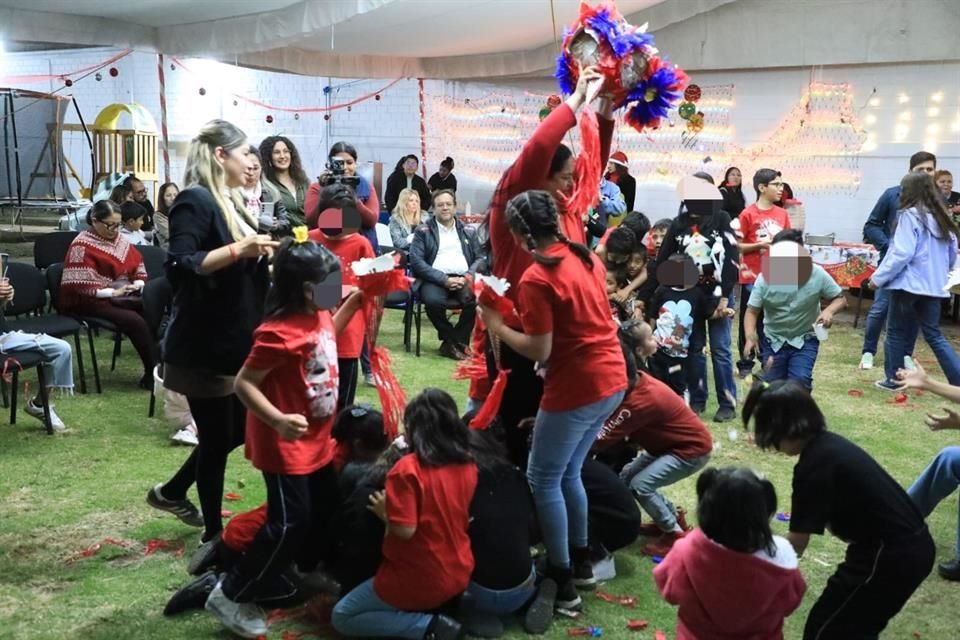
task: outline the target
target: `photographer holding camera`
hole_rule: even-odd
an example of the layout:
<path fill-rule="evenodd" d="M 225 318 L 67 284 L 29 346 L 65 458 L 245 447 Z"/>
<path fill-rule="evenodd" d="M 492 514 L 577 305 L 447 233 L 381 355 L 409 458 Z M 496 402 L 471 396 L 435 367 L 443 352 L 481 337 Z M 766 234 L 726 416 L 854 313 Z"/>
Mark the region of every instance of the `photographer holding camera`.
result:
<path fill-rule="evenodd" d="M 356 192 L 356 205 L 363 229 L 373 229 L 378 221 L 380 204 L 376 189 L 366 179 L 356 173 L 357 167 L 357 152 L 354 146 L 344 141 L 333 144 L 328 154 L 327 168 L 309 188 L 305 200 L 306 223 L 309 228 L 316 228 L 319 212 L 318 207 L 321 189 L 328 184 L 342 183 L 349 186 Z"/>

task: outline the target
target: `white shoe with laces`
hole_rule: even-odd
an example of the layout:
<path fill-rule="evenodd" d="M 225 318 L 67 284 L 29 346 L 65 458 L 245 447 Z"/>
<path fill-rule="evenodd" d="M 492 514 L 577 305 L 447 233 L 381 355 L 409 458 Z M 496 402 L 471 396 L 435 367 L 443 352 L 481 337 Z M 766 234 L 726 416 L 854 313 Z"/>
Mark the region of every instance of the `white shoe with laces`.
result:
<path fill-rule="evenodd" d="M 914 360 L 911 356 L 904 356 L 904 364 L 903 368 L 908 371 L 912 372 L 917 370 L 917 366 Z"/>
<path fill-rule="evenodd" d="M 222 590 L 222 580 L 216 586 L 209 596 L 205 604 L 205 609 L 210 612 L 229 630 L 239 636 L 253 640 L 260 636 L 266 636 L 268 628 L 263 610 L 251 603 L 237 603 L 226 597 Z"/>
<path fill-rule="evenodd" d="M 190 446 L 198 446 L 198 441 L 195 424 L 190 422 L 190 424 L 182 428 L 171 436 L 171 441 L 175 443 Z"/>
<path fill-rule="evenodd" d="M 872 369 L 874 365 L 874 354 L 865 351 L 862 355 L 859 365 L 859 369 L 865 370 L 868 369 Z"/>
<path fill-rule="evenodd" d="M 613 554 L 608 554 L 607 556 L 592 565 L 594 578 L 599 582 L 604 582 L 612 580 L 616 577 L 616 572 L 614 556 Z"/>
<path fill-rule="evenodd" d="M 26 413 L 38 419 L 45 424 L 44 410 L 42 406 L 35 405 L 33 400 L 29 400 L 24 407 Z M 49 409 L 51 425 L 54 431 L 62 431 L 66 429 L 65 425 L 54 410 L 54 405 L 50 403 Z"/>

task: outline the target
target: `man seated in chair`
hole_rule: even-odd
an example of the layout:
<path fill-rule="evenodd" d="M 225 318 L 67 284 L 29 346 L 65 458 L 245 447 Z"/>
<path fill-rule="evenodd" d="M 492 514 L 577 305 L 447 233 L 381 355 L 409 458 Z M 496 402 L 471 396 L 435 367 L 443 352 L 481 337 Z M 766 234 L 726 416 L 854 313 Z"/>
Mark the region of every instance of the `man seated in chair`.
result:
<path fill-rule="evenodd" d="M 472 293 L 471 279 L 479 253 L 474 235 L 456 217 L 456 196 L 451 190 L 440 190 L 433 195 L 434 217 L 416 228 L 409 252 L 409 266 L 417 279 L 414 288 L 426 309 L 427 316 L 438 331 L 441 346 L 439 352 L 442 356 L 459 360 L 465 358 L 476 313 L 476 302 Z M 446 314 L 451 309 L 461 309 L 456 326 L 452 325 Z"/>
<path fill-rule="evenodd" d="M 63 389 L 72 394 L 73 386 L 72 351 L 68 342 L 43 334 L 26 333 L 19 331 L 9 331 L 0 312 L 0 365 L 6 373 L 8 359 L 17 360 L 17 353 L 30 352 L 40 352 L 43 356 L 44 375 L 48 400 L 53 389 Z M 44 411 L 41 394 L 39 389 L 35 397 L 27 400 L 24 411 L 44 423 Z M 6 278 L 1 278 L 0 283 L 0 307 L 4 307 L 13 301 L 15 293 L 14 288 Z M 49 408 L 51 426 L 54 431 L 63 431 L 66 427 L 54 410 L 54 406 L 50 403 Z M 9 366 L 17 367 L 12 361 Z"/>

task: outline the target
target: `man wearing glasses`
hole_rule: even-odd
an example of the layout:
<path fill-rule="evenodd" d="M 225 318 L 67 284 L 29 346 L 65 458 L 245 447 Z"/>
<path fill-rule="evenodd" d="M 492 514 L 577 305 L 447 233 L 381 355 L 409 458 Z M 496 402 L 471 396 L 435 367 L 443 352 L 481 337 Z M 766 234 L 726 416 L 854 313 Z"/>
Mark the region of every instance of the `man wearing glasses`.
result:
<path fill-rule="evenodd" d="M 753 354 L 744 353 L 745 340 L 744 321 L 748 301 L 755 282 L 761 271 L 762 256 L 768 251 L 774 237 L 781 231 L 791 227 L 788 212 L 774 203 L 781 201 L 784 185 L 780 171 L 763 167 L 754 174 L 753 185 L 758 198 L 755 203 L 745 208 L 735 222 L 739 226 L 738 237 L 738 247 L 742 256 L 739 280 L 741 287 L 738 346 L 741 357 L 737 364 L 739 375 L 744 378 L 751 373 L 754 365 Z M 757 334 L 762 336 L 762 318 L 757 319 Z"/>
<path fill-rule="evenodd" d="M 149 199 L 146 188 L 143 182 L 134 175 L 130 175 L 123 184 L 130 189 L 135 202 L 146 209 L 146 214 L 143 219 L 142 231 L 149 232 L 153 230 L 153 224 L 154 206 Z"/>
<path fill-rule="evenodd" d="M 891 239 L 899 205 L 900 188 L 899 184 L 885 190 L 876 203 L 863 228 L 864 240 L 874 246 L 880 253 L 880 261 L 884 257 Z M 879 289 L 875 291 L 874 301 L 868 313 L 865 324 L 865 335 L 859 368 L 872 370 L 880 336 L 886 322 L 889 305 L 889 289 Z M 910 172 L 926 172 L 932 180 L 936 169 L 936 155 L 925 151 L 920 151 L 910 156 Z M 909 370 L 916 369 L 912 356 L 913 342 L 907 348 L 908 355 L 904 360 L 904 367 Z"/>

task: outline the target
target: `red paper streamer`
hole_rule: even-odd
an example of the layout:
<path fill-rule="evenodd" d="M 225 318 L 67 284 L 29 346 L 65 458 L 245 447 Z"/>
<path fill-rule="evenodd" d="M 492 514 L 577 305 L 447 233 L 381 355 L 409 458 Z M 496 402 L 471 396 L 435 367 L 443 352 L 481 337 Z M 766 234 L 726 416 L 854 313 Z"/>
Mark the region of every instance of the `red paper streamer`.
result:
<path fill-rule="evenodd" d="M 376 384 L 377 392 L 381 402 L 384 419 L 384 431 L 389 440 L 393 440 L 398 434 L 406 401 L 406 397 L 401 385 L 392 371 L 389 353 L 387 349 L 376 344 L 386 296 L 394 291 L 408 291 L 410 287 L 410 280 L 402 270 L 395 269 L 387 272 L 370 274 L 358 277 L 358 286 L 364 295 L 362 310 L 365 320 L 368 344 L 370 348 L 371 368 Z"/>
<path fill-rule="evenodd" d="M 129 543 L 111 538 L 106 538 L 100 542 L 94 544 L 66 559 L 64 564 L 71 564 L 81 559 L 91 557 L 96 554 L 102 549 L 104 545 L 112 545 L 123 549 L 127 549 L 131 546 Z"/>
<path fill-rule="evenodd" d="M 125 57 L 133 52 L 133 49 L 127 49 L 100 63 L 69 72 L 58 74 L 40 74 L 13 76 L 0 76 L 0 82 L 6 85 L 23 84 L 55 81 L 62 81 L 71 77 L 80 75 L 101 69 Z"/>
<path fill-rule="evenodd" d="M 659 629 L 655 631 L 654 636 L 654 640 L 668 640 L 666 633 L 663 631 Z"/>
<path fill-rule="evenodd" d="M 619 604 L 627 608 L 633 608 L 636 606 L 638 599 L 636 596 L 620 596 L 611 594 L 601 590 L 596 591 L 596 596 L 602 600 L 610 603 Z"/>
<path fill-rule="evenodd" d="M 500 408 L 507 384 L 510 370 L 502 369 L 498 363 L 498 372 L 491 388 L 481 407 L 471 421 L 469 427 L 476 429 L 483 430 L 489 427 L 498 413 Z"/>
<path fill-rule="evenodd" d="M 600 165 L 600 152 L 599 129 L 597 113 L 587 104 L 583 109 L 580 121 L 580 127 L 582 150 L 576 161 L 575 172 L 577 179 L 574 191 L 564 203 L 568 212 L 575 213 L 578 217 L 596 204 L 598 199 L 601 175 L 603 169 Z M 573 240 L 580 239 L 574 235 Z"/>
<path fill-rule="evenodd" d="M 649 621 L 645 620 L 636 620 L 632 619 L 627 621 L 626 628 L 629 630 L 636 631 L 645 630 L 649 625 Z"/>
<path fill-rule="evenodd" d="M 233 492 L 229 492 L 225 494 L 224 498 L 229 501 L 237 501 L 242 500 L 242 496 Z"/>
<path fill-rule="evenodd" d="M 185 548 L 184 544 L 182 540 L 174 540 L 152 539 L 147 542 L 144 555 L 149 556 L 160 550 L 167 550 L 171 551 L 174 557 L 180 557 L 184 554 Z"/>

